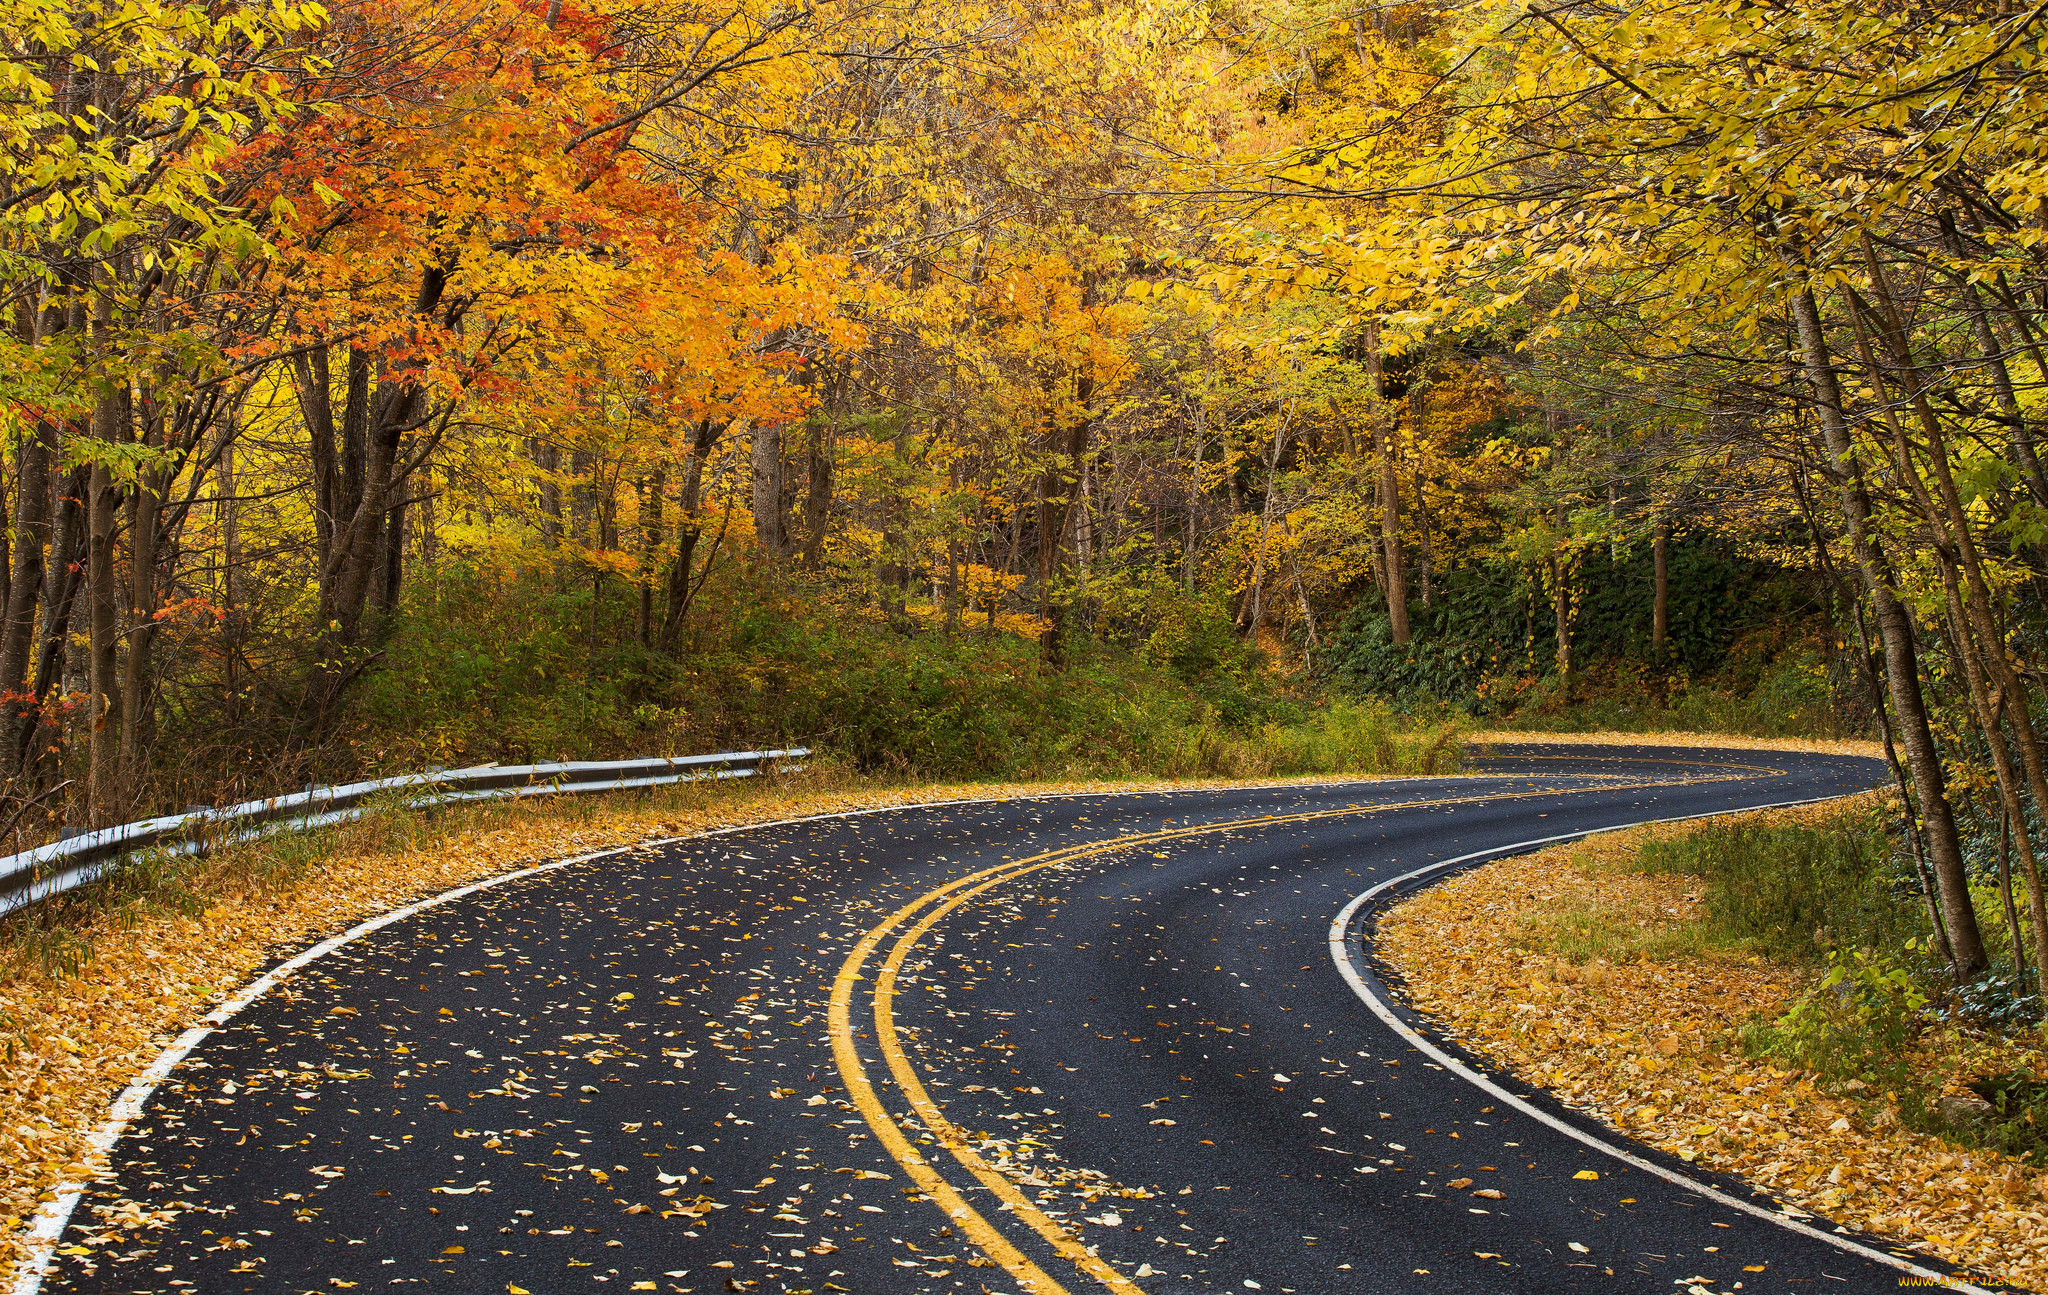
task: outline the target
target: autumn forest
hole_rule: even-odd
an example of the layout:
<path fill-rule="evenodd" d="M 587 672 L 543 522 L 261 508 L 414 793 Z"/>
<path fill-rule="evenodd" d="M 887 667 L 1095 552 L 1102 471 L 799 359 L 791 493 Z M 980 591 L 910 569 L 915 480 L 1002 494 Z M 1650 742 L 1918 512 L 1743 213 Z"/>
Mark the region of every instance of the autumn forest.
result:
<path fill-rule="evenodd" d="M 1970 870 L 1995 836 L 2006 908 L 1983 923 L 2048 958 L 2033 836 L 2048 790 L 2042 723 L 2048 487 L 2034 426 L 2048 424 L 2048 191 L 2039 9 L 1685 0 L 1660 5 L 984 4 L 963 0 L 165 2 L 9 0 L 0 178 L 5 404 L 0 612 L 0 786 L 22 839 L 347 776 L 494 760 L 676 753 L 804 741 L 860 767 L 934 774 L 1201 773 L 1348 767 L 1346 749 L 1430 749 L 1469 726 L 1686 728 L 1883 739 L 1914 814 L 1911 852 L 1955 966 L 1985 963 Z"/>

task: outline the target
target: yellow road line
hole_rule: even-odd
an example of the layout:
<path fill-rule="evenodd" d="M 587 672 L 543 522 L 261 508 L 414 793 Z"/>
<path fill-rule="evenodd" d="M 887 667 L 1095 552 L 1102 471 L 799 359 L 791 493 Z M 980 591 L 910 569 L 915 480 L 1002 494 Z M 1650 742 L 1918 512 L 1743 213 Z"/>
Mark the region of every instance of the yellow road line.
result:
<path fill-rule="evenodd" d="M 1665 781 L 1565 790 L 1547 790 L 1366 805 L 1226 821 L 1139 833 L 1057 849 L 991 866 L 925 892 L 864 934 L 845 960 L 833 986 L 827 1020 L 834 1058 L 850 1097 L 883 1146 L 966 1237 L 1011 1274 L 1029 1295 L 1069 1295 L 1066 1289 L 1017 1248 L 926 1161 L 885 1108 L 859 1056 L 852 1028 L 853 997 L 867 960 L 892 931 L 930 904 L 932 909 L 898 938 L 877 975 L 873 998 L 877 1042 L 892 1075 L 920 1121 L 966 1170 L 998 1197 L 1008 1211 L 1031 1226 L 1056 1252 L 1117 1295 L 1145 1295 L 1144 1291 L 1090 1251 L 1077 1236 L 1035 1206 L 1017 1187 L 973 1150 L 965 1133 L 946 1119 L 921 1082 L 901 1042 L 894 1020 L 893 997 L 902 965 L 921 938 L 948 914 L 992 889 L 1024 875 L 1076 859 L 1179 838 L 1406 809 L 1678 785 Z"/>

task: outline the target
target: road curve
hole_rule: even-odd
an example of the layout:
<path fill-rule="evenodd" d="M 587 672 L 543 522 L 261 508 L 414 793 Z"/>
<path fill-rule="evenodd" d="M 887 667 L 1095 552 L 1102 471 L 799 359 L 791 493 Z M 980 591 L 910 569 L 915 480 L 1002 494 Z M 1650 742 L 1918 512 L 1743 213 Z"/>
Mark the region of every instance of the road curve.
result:
<path fill-rule="evenodd" d="M 191 1047 L 114 1144 L 112 1173 L 81 1200 L 39 1286 L 45 1292 L 584 1291 L 947 1293 L 1222 1292 L 1876 1291 L 1901 1285 L 1882 1253 L 1836 1245 L 1697 1190 L 1763 1199 L 1605 1132 L 1633 1166 L 1574 1136 L 1598 1130 L 1525 1089 L 1429 1038 L 1377 981 L 1369 946 L 1376 899 L 1353 907 L 1332 955 L 1332 921 L 1368 889 L 1442 861 L 1621 823 L 1847 794 L 1879 779 L 1873 760 L 1775 752 L 1506 748 L 1471 776 L 952 804 L 804 820 L 614 852 L 473 889 L 349 939 L 292 973 Z M 1444 1187 L 1456 1177 L 1484 1179 L 1497 1201 Z"/>

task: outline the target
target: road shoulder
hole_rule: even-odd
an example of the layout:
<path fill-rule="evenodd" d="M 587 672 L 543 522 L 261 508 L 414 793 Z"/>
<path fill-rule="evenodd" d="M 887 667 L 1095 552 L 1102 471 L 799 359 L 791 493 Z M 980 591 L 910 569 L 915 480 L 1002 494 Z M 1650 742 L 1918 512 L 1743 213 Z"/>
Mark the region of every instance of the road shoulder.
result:
<path fill-rule="evenodd" d="M 1382 917 L 1375 948 L 1402 979 L 1409 1000 L 1433 1019 L 1444 1034 L 1630 1136 L 1706 1168 L 1736 1174 L 1805 1209 L 1879 1237 L 1911 1244 L 2007 1283 L 2039 1290 L 2048 1277 L 2048 1174 L 1994 1152 L 1966 1149 L 1900 1127 L 1888 1103 L 1818 1086 L 1810 1077 L 1743 1055 L 1735 1028 L 1756 1013 L 1781 1013 L 1798 989 L 1798 974 L 1786 966 L 1710 952 L 1682 952 L 1655 960 L 1575 962 L 1554 952 L 1557 933 L 1600 922 L 1680 937 L 1699 896 L 1684 877 L 1645 877 L 1611 866 L 1651 833 L 1684 829 L 1647 826 L 1485 865 L 1424 891 Z M 2016 1059 L 1951 1054 L 1928 1059 L 1962 1079 Z M 1773 811 L 1779 820 L 1822 810 Z"/>

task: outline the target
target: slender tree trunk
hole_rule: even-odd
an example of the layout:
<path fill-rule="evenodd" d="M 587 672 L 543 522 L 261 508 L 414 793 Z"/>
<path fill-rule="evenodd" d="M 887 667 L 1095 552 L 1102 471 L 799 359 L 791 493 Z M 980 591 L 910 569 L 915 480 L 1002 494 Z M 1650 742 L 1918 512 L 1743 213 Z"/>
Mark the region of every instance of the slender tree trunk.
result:
<path fill-rule="evenodd" d="M 21 731 L 19 757 L 22 765 L 39 764 L 53 777 L 64 724 L 61 717 L 49 714 L 49 699 L 71 691 L 65 676 L 73 611 L 85 578 L 87 535 L 84 501 L 89 491 L 89 469 L 80 466 L 57 480 L 54 487 L 52 540 L 49 561 L 51 594 L 44 600 L 38 634 L 32 713 Z"/>
<path fill-rule="evenodd" d="M 371 606 L 380 613 L 387 615 L 395 611 L 400 601 L 404 568 L 407 505 L 401 500 L 392 504 L 386 512 L 377 546 L 372 584 Z"/>
<path fill-rule="evenodd" d="M 1065 638 L 1069 611 L 1065 599 L 1054 594 L 1064 563 L 1069 516 L 1089 448 L 1093 417 L 1089 407 L 1094 393 L 1093 376 L 1085 372 L 1075 377 L 1075 402 L 1081 413 L 1067 429 L 1053 428 L 1054 454 L 1041 478 L 1039 508 L 1039 613 L 1044 622 L 1040 643 L 1042 663 L 1055 669 L 1063 667 L 1066 659 Z"/>
<path fill-rule="evenodd" d="M 335 422 L 333 416 L 328 346 L 319 346 L 291 358 L 290 366 L 302 419 L 306 426 L 312 479 L 312 518 L 315 530 L 317 558 L 323 569 L 332 552 L 334 519 L 338 508 L 338 478 Z"/>
<path fill-rule="evenodd" d="M 1981 725 L 1993 765 L 2002 820 L 2024 823 L 2024 811 L 2019 795 L 2019 780 L 2001 725 L 1999 707 L 1987 689 L 1980 653 L 1971 639 L 1970 627 L 1959 590 L 1955 565 L 1950 555 L 1938 546 L 1937 555 L 1949 612 L 1954 653 L 1962 662 L 1971 703 Z M 2048 906 L 2044 906 L 2041 871 L 2029 833 L 2021 832 L 2018 838 L 2022 875 L 2028 884 L 2037 962 L 2048 959 Z M 2001 842 L 2000 870 L 2006 870 Z"/>
<path fill-rule="evenodd" d="M 1862 480 L 1818 306 L 1810 290 L 1801 288 L 1792 295 L 1791 306 L 1814 410 L 1828 452 L 1822 469 L 1836 487 L 1849 528 L 1852 551 L 1884 645 L 1887 681 L 1917 799 L 1959 974 L 1972 977 L 1983 969 L 1986 959 L 1938 748 L 1934 741 L 1919 680 L 1917 649 L 1911 617 L 1894 591 L 1891 571 L 1871 532 L 1871 505 Z M 1803 272 L 1789 248 L 1782 251 L 1791 272 Z"/>
<path fill-rule="evenodd" d="M 152 647 L 157 628 L 155 616 L 158 606 L 156 581 L 162 502 L 156 473 L 145 472 L 130 500 L 130 603 L 127 616 L 127 648 L 122 667 L 120 714 L 122 718 L 119 760 L 126 788 L 139 792 L 145 785 L 149 725 L 142 720 L 151 700 Z"/>
<path fill-rule="evenodd" d="M 828 534 L 834 498 L 834 465 L 829 428 L 814 422 L 809 429 L 805 458 L 807 479 L 802 509 L 804 532 L 800 548 L 801 560 L 806 567 L 816 568 L 822 560 L 822 548 Z"/>
<path fill-rule="evenodd" d="M 549 545 L 558 545 L 563 537 L 563 510 L 559 468 L 560 450 L 551 442 L 536 439 L 530 443 L 530 454 L 537 469 L 542 536 Z"/>
<path fill-rule="evenodd" d="M 1556 643 L 1555 658 L 1563 699 L 1570 701 L 1575 681 L 1574 673 L 1573 638 L 1576 608 L 1571 585 L 1571 561 L 1553 555 L 1547 559 Z"/>
<path fill-rule="evenodd" d="M 1406 646 L 1411 640 L 1401 535 L 1396 438 L 1398 416 L 1385 400 L 1383 362 L 1379 348 L 1379 330 L 1374 324 L 1367 342 L 1368 369 L 1374 396 L 1372 412 L 1377 454 L 1380 462 L 1379 484 L 1385 593 L 1392 629 L 1393 643 Z"/>
<path fill-rule="evenodd" d="M 0 709 L 8 738 L 18 746 L 25 730 L 36 722 L 25 703 L 38 604 L 43 592 L 45 544 L 50 533 L 51 471 L 57 429 L 45 420 L 38 420 L 34 434 L 18 445 L 12 564 L 8 585 L 4 626 L 0 626 Z"/>
<path fill-rule="evenodd" d="M 119 622 L 119 595 L 116 585 L 116 556 L 118 495 L 106 465 L 95 465 L 91 471 L 87 504 L 89 535 L 87 586 L 88 598 L 88 686 L 91 702 L 88 753 L 89 824 L 97 828 L 119 822 L 125 799 L 121 783 L 118 652 Z M 101 439 L 112 439 L 112 410 L 94 415 L 95 431 Z M 108 396 L 101 405 L 111 405 L 114 399 Z"/>
<path fill-rule="evenodd" d="M 2024 982 L 2027 970 L 2024 938 L 2014 899 L 2009 860 L 2012 837 L 2012 820 L 2008 811 L 2002 804 L 1999 816 L 2000 834 L 1996 858 L 1998 883 L 2003 911 L 2008 923 L 2008 932 L 2016 979 Z M 2035 962 L 2039 962 L 2038 944 Z"/>
<path fill-rule="evenodd" d="M 700 514 L 704 472 L 708 458 L 726 429 L 726 424 L 707 418 L 698 423 L 689 449 L 678 503 L 677 548 L 666 579 L 666 610 L 660 635 L 660 645 L 663 651 L 673 653 L 679 641 L 682 625 L 692 599 L 694 551 L 702 533 Z"/>
<path fill-rule="evenodd" d="M 1259 536 L 1248 588 L 1244 629 L 1247 636 L 1255 636 L 1265 616 L 1264 593 L 1269 542 L 1274 516 L 1279 504 L 1278 465 L 1285 452 L 1289 428 L 1288 420 L 1283 417 L 1278 424 L 1267 468 L 1267 486 L 1261 512 Z"/>
<path fill-rule="evenodd" d="M 1660 516 L 1655 524 L 1652 543 L 1654 582 L 1652 617 L 1652 641 L 1653 655 L 1660 661 L 1664 658 L 1668 644 L 1669 600 L 1669 550 L 1670 526 L 1668 521 Z"/>
<path fill-rule="evenodd" d="M 234 423 L 230 421 L 223 434 L 229 442 L 221 450 L 216 478 L 217 514 L 222 537 L 222 564 L 219 587 L 222 613 L 222 664 L 227 711 L 231 719 L 239 719 L 241 709 L 240 645 L 237 575 L 241 557 L 240 517 L 238 506 Z"/>
<path fill-rule="evenodd" d="M 596 460 L 589 449 L 578 448 L 571 450 L 569 494 L 569 535 L 575 542 L 593 547 L 602 547 L 594 538 L 592 524 L 596 509 L 593 475 Z"/>
<path fill-rule="evenodd" d="M 1183 592 L 1190 597 L 1194 595 L 1196 584 L 1196 561 L 1201 494 L 1201 472 L 1206 440 L 1206 399 L 1195 403 L 1192 436 L 1193 445 L 1188 465 L 1185 520 L 1182 538 L 1182 564 Z"/>
<path fill-rule="evenodd" d="M 636 632 L 639 644 L 644 648 L 652 648 L 654 631 L 654 597 L 658 554 L 665 537 L 663 516 L 666 486 L 666 463 L 657 463 L 652 472 L 642 482 L 640 495 L 641 555 Z"/>
<path fill-rule="evenodd" d="M 1420 553 L 1421 602 L 1426 609 L 1432 603 L 1435 568 L 1430 516 L 1426 500 L 1424 476 L 1418 464 L 1414 474 L 1416 531 Z"/>
<path fill-rule="evenodd" d="M 1821 529 L 1804 482 L 1805 468 L 1794 465 L 1789 478 L 1813 538 L 1818 567 L 1836 591 L 1854 625 L 1857 645 L 1856 661 L 1878 723 L 1885 756 L 1900 795 L 1908 850 L 1926 909 L 1944 960 L 1954 972 L 1956 961 L 1927 864 L 1920 831 L 1916 827 L 1917 810 L 1908 775 L 1900 759 L 1894 737 L 1893 727 L 1862 607 L 1862 602 L 1831 558 L 1827 537 Z"/>
<path fill-rule="evenodd" d="M 963 549 L 959 533 L 950 527 L 946 543 L 947 557 L 947 573 L 944 590 L 945 632 L 949 638 L 958 634 L 963 606 Z M 958 498 L 965 484 L 959 460 L 955 459 L 949 467 L 949 483 L 954 496 Z M 977 513 L 973 521 L 977 526 L 980 520 L 978 504 Z"/>
<path fill-rule="evenodd" d="M 1937 488 L 1931 497 L 1920 477 L 1904 429 L 1890 412 L 1897 469 L 1936 538 L 1935 549 L 1951 611 L 1957 655 L 1962 659 L 1972 698 L 1987 739 L 2008 813 L 2019 811 L 2016 779 L 1999 720 L 2001 713 L 2011 722 L 2029 787 L 2037 804 L 2048 806 L 2048 790 L 2039 743 L 2032 725 L 2026 686 L 2007 658 L 1969 521 L 1950 470 L 1943 429 L 1929 402 L 1875 251 L 1866 241 L 1866 257 L 1881 304 L 1875 316 L 1908 399 L 1926 440 L 1926 458 Z M 2040 870 L 2029 835 L 2021 832 L 2022 871 L 2029 883 L 2038 959 L 2048 958 L 2048 899 L 2043 899 Z M 1877 383 L 1884 380 L 1863 330 L 1861 315 L 1872 309 L 1852 296 L 1852 308 L 1866 364 Z M 1956 588 L 1959 567 L 1967 593 Z"/>

